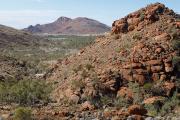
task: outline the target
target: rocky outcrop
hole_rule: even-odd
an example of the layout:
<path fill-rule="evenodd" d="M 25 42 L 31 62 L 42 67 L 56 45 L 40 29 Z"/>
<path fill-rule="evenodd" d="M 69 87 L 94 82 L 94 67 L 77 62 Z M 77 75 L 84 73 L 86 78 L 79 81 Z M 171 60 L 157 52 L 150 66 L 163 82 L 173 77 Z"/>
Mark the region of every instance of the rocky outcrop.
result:
<path fill-rule="evenodd" d="M 112 25 L 112 34 L 126 33 L 134 30 L 135 29 L 139 30 L 143 29 L 144 26 L 149 24 L 153 24 L 151 23 L 158 21 L 160 19 L 160 15 L 164 15 L 162 14 L 166 13 L 170 15 L 176 14 L 171 10 L 170 10 L 163 5 L 164 4 L 157 3 L 155 4 L 150 5 L 145 8 L 139 10 L 139 11 L 132 13 L 128 15 L 122 19 L 115 21 L 114 22 Z"/>
<path fill-rule="evenodd" d="M 147 110 L 142 106 L 156 103 L 157 100 L 160 104 L 159 107 L 162 107 L 165 103 L 164 99 L 168 99 L 172 97 L 178 87 L 177 83 L 178 71 L 177 67 L 179 62 L 174 62 L 175 57 L 179 57 L 178 44 L 179 43 L 173 44 L 179 40 L 179 34 L 180 32 L 178 27 L 177 20 L 180 16 L 176 14 L 171 10 L 167 8 L 162 4 L 156 3 L 139 10 L 113 23 L 112 33 L 98 38 L 94 44 L 83 49 L 77 54 L 71 56 L 63 60 L 56 65 L 56 69 L 54 69 L 47 79 L 51 82 L 58 79 L 62 78 L 58 84 L 58 88 L 54 91 L 52 96 L 60 101 L 65 98 L 71 100 L 71 95 L 75 95 L 78 96 L 78 100 L 77 104 L 81 105 L 82 110 L 95 110 L 99 108 L 107 108 L 103 113 L 108 118 L 113 118 L 109 116 L 127 119 L 127 118 L 144 119 L 148 109 Z M 68 96 L 63 92 L 70 88 L 72 94 Z M 112 110 L 107 109 L 109 108 L 114 108 Z"/>
<path fill-rule="evenodd" d="M 124 79 L 130 80 L 130 79 L 134 80 L 138 82 L 142 85 L 146 82 L 147 82 L 147 78 L 148 79 L 152 81 L 164 80 L 172 80 L 171 78 L 173 78 L 173 74 L 172 74 L 174 70 L 172 62 L 172 59 L 175 54 L 175 51 L 169 51 L 168 47 L 166 46 L 170 46 L 168 44 L 164 44 L 164 45 L 156 43 L 157 44 L 147 45 L 144 44 L 142 48 L 137 50 L 136 49 L 140 45 L 135 46 L 134 49 L 133 53 L 131 58 L 132 60 L 123 66 L 123 75 Z M 170 78 L 167 76 L 171 76 L 172 77 Z M 169 39 L 165 39 L 163 40 L 167 40 Z"/>

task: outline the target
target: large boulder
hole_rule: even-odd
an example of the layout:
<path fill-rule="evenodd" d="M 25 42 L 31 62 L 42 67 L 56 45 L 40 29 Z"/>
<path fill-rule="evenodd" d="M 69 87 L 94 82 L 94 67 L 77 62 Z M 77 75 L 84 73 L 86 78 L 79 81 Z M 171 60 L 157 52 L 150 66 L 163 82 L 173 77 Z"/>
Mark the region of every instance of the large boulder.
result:
<path fill-rule="evenodd" d="M 147 114 L 147 110 L 141 106 L 139 105 L 133 105 L 128 108 L 128 113 L 131 115 L 146 115 Z"/>
<path fill-rule="evenodd" d="M 83 103 L 82 102 L 81 109 L 82 111 L 89 110 L 94 110 L 95 108 L 95 107 L 91 102 L 87 101 Z"/>

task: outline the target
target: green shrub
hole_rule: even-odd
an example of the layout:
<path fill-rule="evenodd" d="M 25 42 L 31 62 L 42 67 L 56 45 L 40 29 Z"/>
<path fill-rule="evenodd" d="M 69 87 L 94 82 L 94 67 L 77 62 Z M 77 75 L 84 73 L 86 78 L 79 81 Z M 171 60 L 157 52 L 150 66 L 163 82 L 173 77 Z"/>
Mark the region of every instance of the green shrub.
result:
<path fill-rule="evenodd" d="M 113 104 L 113 99 L 111 97 L 104 95 L 106 96 L 101 96 L 100 100 L 103 105 L 107 105 L 108 106 Z"/>
<path fill-rule="evenodd" d="M 37 81 L 33 80 L 30 80 L 26 81 L 25 80 L 18 82 L 18 83 L 13 86 L 12 85 L 12 90 L 14 91 L 13 93 L 16 97 L 17 102 L 21 103 L 22 104 L 34 104 L 36 102 L 48 102 L 49 98 L 49 94 L 51 90 L 50 86 L 45 83 L 46 82 L 40 81 L 42 82 L 35 80 Z"/>
<path fill-rule="evenodd" d="M 12 84 L 13 83 L 0 83 L 0 101 L 6 103 L 17 103 L 27 105 L 27 104 L 30 105 L 37 103 L 44 103 L 49 102 L 49 95 L 51 91 L 51 86 L 42 81 L 32 80 L 21 80 Z"/>
<path fill-rule="evenodd" d="M 143 87 L 145 91 L 147 91 L 151 90 L 151 89 L 153 86 L 153 84 L 151 83 L 145 83 Z"/>
<path fill-rule="evenodd" d="M 133 36 L 133 39 L 137 39 L 138 40 L 142 39 L 142 38 L 141 34 L 137 33 L 136 32 Z"/>
<path fill-rule="evenodd" d="M 173 40 L 172 45 L 175 50 L 179 50 L 180 48 L 180 40 Z"/>
<path fill-rule="evenodd" d="M 74 73 L 77 73 L 83 69 L 83 66 L 81 65 L 76 66 L 78 67 L 74 66 L 72 70 L 73 70 Z"/>
<path fill-rule="evenodd" d="M 85 67 L 87 70 L 90 70 L 95 67 L 90 64 L 86 64 Z"/>
<path fill-rule="evenodd" d="M 158 114 L 158 112 L 156 108 L 153 104 L 147 104 L 149 105 L 145 105 L 145 107 L 148 111 L 148 115 L 151 116 L 157 116 Z"/>
<path fill-rule="evenodd" d="M 133 103 L 136 104 L 141 104 L 143 100 L 142 92 L 139 84 L 135 82 L 129 82 L 128 85 L 131 90 L 132 90 L 133 94 Z"/>
<path fill-rule="evenodd" d="M 145 17 L 145 15 L 143 11 L 140 15 L 140 21 L 143 21 Z"/>
<path fill-rule="evenodd" d="M 180 72 L 180 56 L 176 56 L 172 58 L 174 59 L 172 61 L 174 68 L 178 71 L 176 72 Z"/>
<path fill-rule="evenodd" d="M 169 113 L 171 113 L 176 106 L 179 106 L 180 102 L 177 95 L 177 92 L 175 92 L 172 98 L 165 99 L 161 101 L 156 101 L 155 103 L 151 104 L 149 104 L 145 105 L 145 107 L 148 111 L 148 115 L 155 116 L 159 115 L 163 116 Z"/>
<path fill-rule="evenodd" d="M 118 54 L 121 50 L 121 48 L 117 47 L 119 48 L 115 48 L 115 50 Z"/>
<path fill-rule="evenodd" d="M 16 109 L 13 117 L 14 119 L 15 120 L 32 120 L 32 117 L 31 110 L 27 108 L 20 107 Z"/>
<path fill-rule="evenodd" d="M 172 112 L 172 111 L 175 107 L 180 105 L 180 100 L 179 100 L 177 95 L 177 91 L 176 91 L 173 96 L 173 97 L 169 99 L 166 101 L 165 102 L 161 109 L 160 114 L 163 115 L 167 114 L 168 113 Z"/>
<path fill-rule="evenodd" d="M 131 103 L 126 99 L 122 97 L 119 97 L 115 99 L 114 102 L 114 106 L 119 108 L 126 107 L 127 108 Z"/>
<path fill-rule="evenodd" d="M 84 88 L 85 86 L 85 82 L 82 80 L 72 80 L 71 83 L 72 88 L 75 89 L 80 88 Z"/>
<path fill-rule="evenodd" d="M 88 73 L 86 70 L 83 70 L 81 74 L 82 77 L 84 78 L 88 77 L 89 74 Z"/>

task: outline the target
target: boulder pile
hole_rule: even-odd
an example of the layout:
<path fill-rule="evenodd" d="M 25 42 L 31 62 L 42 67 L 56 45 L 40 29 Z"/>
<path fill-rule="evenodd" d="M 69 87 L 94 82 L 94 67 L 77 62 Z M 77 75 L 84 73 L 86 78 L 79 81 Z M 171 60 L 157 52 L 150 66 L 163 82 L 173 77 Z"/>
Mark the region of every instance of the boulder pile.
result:
<path fill-rule="evenodd" d="M 149 24 L 151 24 L 159 20 L 161 15 L 162 16 L 165 13 L 169 15 L 174 15 L 175 13 L 171 10 L 167 8 L 162 4 L 161 3 L 158 3 L 150 5 L 145 8 L 139 10 L 131 14 L 130 14 L 123 18 L 119 20 L 114 21 L 114 23 L 112 25 L 112 34 L 126 33 L 134 30 L 135 29 L 139 30 L 143 29 L 143 27 Z"/>
<path fill-rule="evenodd" d="M 159 107 L 158 112 L 166 105 L 167 100 L 171 101 L 175 93 L 179 91 L 178 81 L 180 72 L 179 71 L 179 42 L 180 36 L 179 21 L 180 15 L 176 14 L 171 10 L 159 3 L 155 3 L 130 14 L 123 18 L 114 22 L 112 26 L 111 34 L 107 34 L 106 36 L 98 37 L 95 43 L 83 49 L 78 53 L 58 62 L 52 70 L 46 75 L 46 79 L 53 83 L 56 83 L 57 87 L 52 94 L 52 98 L 60 104 L 65 105 L 68 103 L 72 104 L 79 105 L 79 110 L 82 112 L 88 111 L 96 113 L 101 116 L 97 111 L 100 110 L 102 115 L 110 119 L 116 118 L 142 120 L 153 112 L 146 106 L 151 105 L 155 105 Z M 171 106 L 171 110 L 176 108 Z"/>

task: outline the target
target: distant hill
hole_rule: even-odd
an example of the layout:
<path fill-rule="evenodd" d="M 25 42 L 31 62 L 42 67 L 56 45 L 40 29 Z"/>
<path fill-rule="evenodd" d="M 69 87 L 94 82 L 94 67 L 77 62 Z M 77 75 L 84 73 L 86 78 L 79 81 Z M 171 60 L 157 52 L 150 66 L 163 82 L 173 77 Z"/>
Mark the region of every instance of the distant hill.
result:
<path fill-rule="evenodd" d="M 99 34 L 104 33 L 108 31 L 110 31 L 110 27 L 98 21 L 91 19 L 83 17 L 80 17 L 73 19 L 65 17 L 60 17 L 60 18 L 55 21 L 55 22 L 47 24 L 42 25 L 38 24 L 34 26 L 32 26 L 32 25 L 27 28 L 23 29 L 26 31 L 33 33 L 40 33 L 57 34 Z"/>
<path fill-rule="evenodd" d="M 11 80 L 19 80 L 23 78 L 25 76 L 30 76 L 30 74 L 34 74 L 35 73 L 35 69 L 30 67 L 27 63 L 21 60 L 21 59 L 26 57 L 27 58 L 25 55 L 29 52 L 29 54 L 32 50 L 31 49 L 40 51 L 39 48 L 41 46 L 45 46 L 45 44 L 47 45 L 48 40 L 45 39 L 41 37 L 33 35 L 29 33 L 19 30 L 9 27 L 2 25 L 0 25 L 0 81 Z"/>
<path fill-rule="evenodd" d="M 33 35 L 24 31 L 19 30 L 9 27 L 2 25 L 0 25 L 0 50 L 5 48 L 6 49 L 8 48 L 6 47 L 11 47 L 15 46 L 16 47 L 21 45 L 22 46 L 37 46 L 40 42 L 38 41 L 42 39 L 42 38 L 38 36 Z"/>

